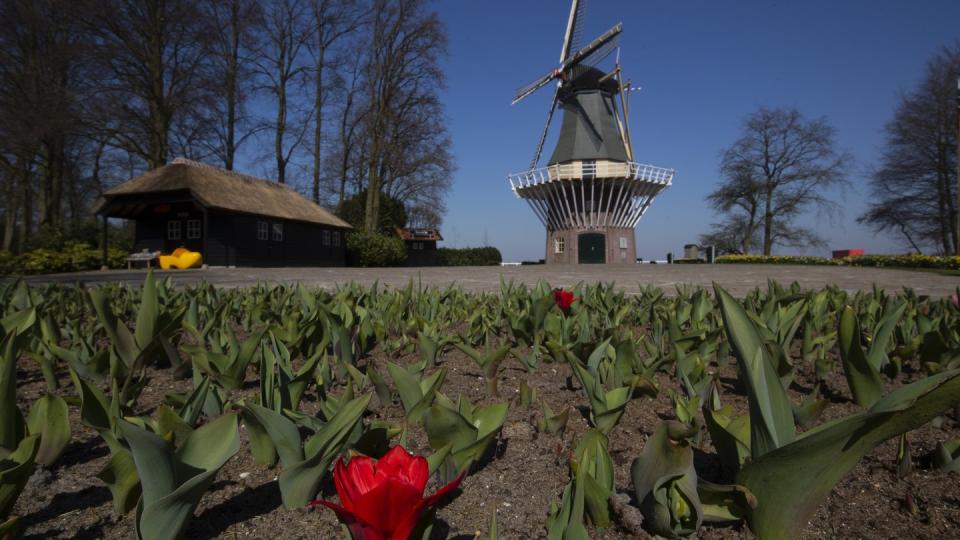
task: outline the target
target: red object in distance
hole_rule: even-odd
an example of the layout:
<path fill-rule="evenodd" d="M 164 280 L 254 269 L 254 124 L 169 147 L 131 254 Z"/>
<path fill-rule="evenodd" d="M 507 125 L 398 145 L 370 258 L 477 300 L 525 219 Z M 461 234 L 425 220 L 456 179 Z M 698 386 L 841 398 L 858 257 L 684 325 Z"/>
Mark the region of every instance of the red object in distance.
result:
<path fill-rule="evenodd" d="M 375 460 L 366 456 L 355 456 L 345 465 L 341 456 L 334 468 L 334 483 L 342 506 L 319 499 L 312 501 L 310 505 L 323 505 L 333 510 L 347 527 L 355 540 L 407 540 L 425 513 L 445 495 L 458 487 L 464 475 L 462 474 L 432 495 L 424 499 L 423 494 L 429 475 L 427 460 L 423 457 L 409 454 L 403 447 L 398 445 L 389 450 L 381 459 Z"/>
<path fill-rule="evenodd" d="M 832 251 L 832 259 L 838 259 L 851 256 L 859 256 L 864 255 L 864 249 L 848 249 L 846 250 L 838 250 Z"/>
<path fill-rule="evenodd" d="M 553 292 L 555 302 L 558 307 L 565 312 L 567 312 L 574 301 L 576 300 L 574 296 L 573 292 L 567 291 L 560 289 L 555 289 Z"/>

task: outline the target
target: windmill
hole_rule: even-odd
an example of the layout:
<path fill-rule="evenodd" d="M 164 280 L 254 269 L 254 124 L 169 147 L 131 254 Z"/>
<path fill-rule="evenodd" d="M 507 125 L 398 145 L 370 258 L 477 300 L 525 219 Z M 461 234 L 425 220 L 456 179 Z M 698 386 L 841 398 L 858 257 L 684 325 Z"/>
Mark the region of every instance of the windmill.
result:
<path fill-rule="evenodd" d="M 555 88 L 546 121 L 529 170 L 507 176 L 513 192 L 527 203 L 547 229 L 547 254 L 545 261 L 549 263 L 597 263 L 634 262 L 636 255 L 634 229 L 654 198 L 673 181 L 674 170 L 634 162 L 628 122 L 628 94 L 631 85 L 622 81 L 619 59 L 618 39 L 623 25 L 619 23 L 585 46 L 577 49 L 584 12 L 584 0 L 573 0 L 564 37 L 559 66 L 518 91 L 513 100 L 513 105 L 555 81 Z M 556 147 L 544 166 L 540 166 L 541 156 L 553 116 L 558 104 L 564 113 Z M 615 66 L 609 73 L 595 67 L 614 51 L 618 52 Z"/>

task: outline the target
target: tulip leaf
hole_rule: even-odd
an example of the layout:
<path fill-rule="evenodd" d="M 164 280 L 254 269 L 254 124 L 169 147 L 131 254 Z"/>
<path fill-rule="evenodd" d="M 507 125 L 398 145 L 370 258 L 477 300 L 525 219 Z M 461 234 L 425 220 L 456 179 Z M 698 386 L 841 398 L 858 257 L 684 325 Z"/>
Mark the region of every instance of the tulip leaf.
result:
<path fill-rule="evenodd" d="M 12 452 L 0 459 L 0 520 L 8 518 L 13 509 L 14 504 L 33 472 L 35 463 L 34 459 L 40 446 L 40 436 L 32 435 L 22 439 Z"/>
<path fill-rule="evenodd" d="M 563 412 L 559 414 L 555 414 L 549 406 L 546 401 L 541 401 L 543 414 L 542 418 L 538 423 L 538 431 L 552 434 L 556 434 L 565 430 L 567 424 L 570 411 L 570 407 L 565 408 Z"/>
<path fill-rule="evenodd" d="M 728 405 L 716 410 L 712 410 L 708 407 L 703 407 L 703 414 L 706 426 L 711 437 L 712 442 L 718 453 L 723 471 L 731 477 L 736 473 L 751 454 L 750 445 L 750 428 L 748 416 L 733 417 L 733 408 Z"/>
<path fill-rule="evenodd" d="M 157 330 L 157 321 L 159 313 L 156 284 L 152 271 L 148 271 L 142 288 L 140 305 L 137 315 L 135 330 L 135 340 L 140 350 L 144 350 L 150 345 L 153 340 Z"/>
<path fill-rule="evenodd" d="M 449 400 L 438 393 L 437 403 L 424 413 L 423 422 L 431 447 L 438 450 L 447 445 L 452 446 L 446 462 L 451 466 L 444 469 L 443 478 L 448 481 L 483 458 L 506 418 L 508 407 L 507 403 L 494 404 L 483 407 L 475 407 L 461 397 L 455 410 Z"/>
<path fill-rule="evenodd" d="M 942 471 L 960 473 L 960 439 L 956 439 L 948 442 L 938 442 L 933 455 L 933 463 L 936 468 Z"/>
<path fill-rule="evenodd" d="M 373 394 L 366 394 L 343 405 L 324 427 L 310 438 L 304 446 L 312 450 L 305 453 L 305 459 L 289 467 L 284 463 L 284 469 L 279 476 L 279 482 L 284 505 L 288 508 L 302 507 L 314 499 L 322 480 L 333 462 L 344 450 L 349 438 L 361 420 L 361 418 Z M 320 444 L 310 444 L 317 440 Z"/>
<path fill-rule="evenodd" d="M 220 468 L 239 450 L 240 445 L 236 414 L 226 414 L 199 428 L 190 434 L 181 447 L 175 450 L 170 443 L 159 436 L 125 421 L 119 422 L 119 427 L 130 448 L 142 486 L 142 496 L 137 508 L 137 536 L 144 540 L 174 539 L 183 537 L 186 527 L 204 493 L 208 490 Z"/>
<path fill-rule="evenodd" d="M 850 306 L 846 306 L 841 314 L 838 333 L 842 363 L 848 384 L 855 400 L 860 406 L 868 408 L 883 396 L 883 388 L 878 369 L 866 357 L 861 345 L 861 333 L 856 314 Z"/>
<path fill-rule="evenodd" d="M 0 457 L 18 447 L 26 432 L 26 426 L 21 413 L 17 405 L 17 397 L 16 364 L 17 354 L 16 337 L 15 333 L 9 333 L 4 339 L 2 345 L 3 350 L 0 359 Z"/>
<path fill-rule="evenodd" d="M 693 451 L 687 439 L 693 436 L 694 429 L 676 421 L 669 421 L 660 424 L 647 442 L 641 455 L 632 463 L 631 472 L 634 489 L 644 520 L 644 525 L 651 533 L 670 538 L 677 538 L 690 535 L 698 529 L 703 519 L 703 510 L 697 491 L 697 477 L 693 461 Z"/>
<path fill-rule="evenodd" d="M 98 472 L 97 477 L 106 484 L 112 495 L 114 512 L 119 515 L 125 514 L 135 507 L 141 495 L 141 487 L 134 460 L 132 455 L 128 449 L 122 448 L 114 451 L 106 465 Z"/>
<path fill-rule="evenodd" d="M 886 349 L 890 339 L 896 327 L 907 307 L 907 302 L 901 302 L 898 306 L 883 315 L 885 316 L 878 323 L 872 337 L 867 357 L 869 363 L 875 370 L 879 371 L 883 369 L 888 360 Z"/>
<path fill-rule="evenodd" d="M 36 458 L 38 464 L 48 467 L 52 465 L 62 453 L 71 440 L 71 433 L 68 407 L 64 399 L 56 395 L 46 394 L 37 400 L 32 406 L 27 419 L 28 430 L 32 434 L 37 434 L 41 436 L 41 443 Z"/>
<path fill-rule="evenodd" d="M 737 476 L 737 483 L 749 489 L 757 498 L 758 506 L 747 514 L 751 529 L 760 537 L 779 538 L 799 535 L 817 508 L 838 482 L 869 452 L 884 441 L 921 426 L 960 402 L 960 369 L 922 379 L 898 389 L 877 401 L 869 410 L 818 426 L 793 442 L 762 456 L 743 467 Z"/>
<path fill-rule="evenodd" d="M 791 403 L 782 386 L 779 375 L 766 347 L 760 336 L 754 323 L 737 301 L 719 286 L 714 285 L 719 301 L 725 329 L 737 359 L 741 380 L 746 388 L 749 400 L 752 458 L 756 459 L 768 452 L 793 441 L 796 435 Z"/>
<path fill-rule="evenodd" d="M 559 508 L 554 505 L 547 521 L 547 540 L 591 540 L 584 524 L 585 494 L 582 482 L 577 482 L 586 474 L 582 469 L 572 481 L 565 486 Z"/>
<path fill-rule="evenodd" d="M 574 453 L 575 457 L 571 464 L 576 470 L 574 475 L 583 485 L 586 511 L 591 523 L 596 527 L 606 528 L 610 526 L 609 507 L 609 500 L 614 490 L 614 468 L 612 460 L 607 450 L 608 444 L 608 438 L 599 430 L 594 428 L 587 431 L 582 437 Z M 581 468 L 587 473 L 581 476 L 577 474 Z"/>
<path fill-rule="evenodd" d="M 425 411 L 431 404 L 437 391 L 442 384 L 446 374 L 445 368 L 438 370 L 421 380 L 402 367 L 392 362 L 387 362 L 387 369 L 396 386 L 408 420 L 412 422 L 419 423 Z"/>
<path fill-rule="evenodd" d="M 428 435 L 428 440 L 433 448 L 438 449 L 450 445 L 453 452 L 459 451 L 474 443 L 478 437 L 478 429 L 457 412 L 442 406 L 434 405 L 424 414 L 424 428 Z"/>
<path fill-rule="evenodd" d="M 756 508 L 757 504 L 756 497 L 746 488 L 737 484 L 725 485 L 716 484 L 700 479 L 697 486 L 697 491 L 703 510 L 703 521 L 713 523 L 734 522 L 743 520 L 749 510 Z"/>

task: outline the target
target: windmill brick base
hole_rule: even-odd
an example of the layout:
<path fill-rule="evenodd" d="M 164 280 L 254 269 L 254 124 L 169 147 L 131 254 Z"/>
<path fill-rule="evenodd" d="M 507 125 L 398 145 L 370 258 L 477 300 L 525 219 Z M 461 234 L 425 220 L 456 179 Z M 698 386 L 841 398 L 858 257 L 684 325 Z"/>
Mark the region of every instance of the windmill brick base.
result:
<path fill-rule="evenodd" d="M 513 175 L 508 178 L 517 197 L 525 199 L 546 228 L 546 253 L 545 260 L 548 264 L 561 263 L 634 263 L 636 259 L 635 227 L 655 197 L 671 183 L 674 171 L 636 163 L 602 161 L 576 161 L 561 165 L 554 165 Z"/>

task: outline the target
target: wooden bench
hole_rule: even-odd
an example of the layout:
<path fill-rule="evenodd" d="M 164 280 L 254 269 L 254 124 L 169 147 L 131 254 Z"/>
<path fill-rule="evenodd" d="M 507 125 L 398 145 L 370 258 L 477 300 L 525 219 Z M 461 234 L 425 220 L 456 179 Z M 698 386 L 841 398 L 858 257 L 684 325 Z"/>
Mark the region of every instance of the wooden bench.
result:
<path fill-rule="evenodd" d="M 126 259 L 128 269 L 132 269 L 134 263 L 145 262 L 148 269 L 152 267 L 151 263 L 159 257 L 161 253 L 160 251 L 151 252 L 144 249 L 143 251 L 131 254 Z"/>

